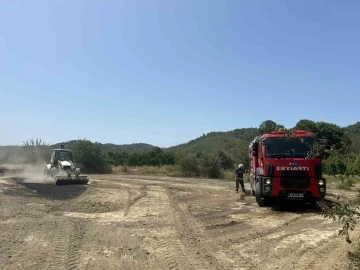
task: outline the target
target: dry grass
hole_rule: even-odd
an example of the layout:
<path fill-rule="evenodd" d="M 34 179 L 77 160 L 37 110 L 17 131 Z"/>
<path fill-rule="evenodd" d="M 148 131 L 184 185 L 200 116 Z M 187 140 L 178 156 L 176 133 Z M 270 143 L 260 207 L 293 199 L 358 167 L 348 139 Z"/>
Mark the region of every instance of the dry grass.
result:
<path fill-rule="evenodd" d="M 160 167 L 154 166 L 146 166 L 136 167 L 122 166 L 114 167 L 112 168 L 113 174 L 132 175 L 130 174 L 139 175 L 148 175 L 169 176 L 180 177 L 183 175 L 180 167 L 175 165 L 165 165 Z"/>
<path fill-rule="evenodd" d="M 113 174 L 128 175 L 154 175 L 158 176 L 181 177 L 185 177 L 179 165 L 165 165 L 160 167 L 154 166 L 144 166 L 138 167 L 120 166 L 112 168 Z M 338 175 L 334 176 L 324 175 L 327 180 L 327 187 L 332 188 L 347 190 L 355 189 L 355 187 L 358 183 L 360 186 L 360 176 L 348 176 Z M 220 179 L 232 181 L 234 180 L 234 175 L 232 170 L 221 171 Z M 249 179 L 249 175 L 250 174 L 246 173 L 244 178 L 248 183 Z"/>
<path fill-rule="evenodd" d="M 327 187 L 339 189 L 348 190 L 355 189 L 355 185 L 359 183 L 360 183 L 360 177 L 358 176 L 353 176 L 335 175 L 336 176 L 325 175 L 325 177 L 327 181 Z"/>
<path fill-rule="evenodd" d="M 112 168 L 113 174 L 128 175 L 153 175 L 160 176 L 181 177 L 185 177 L 185 176 L 180 167 L 181 166 L 175 165 L 165 165 L 160 167 L 154 166 L 146 166 L 136 167 L 122 166 L 114 167 Z M 221 172 L 221 176 L 220 179 L 229 180 L 234 180 L 234 176 L 233 171 L 226 170 Z"/>

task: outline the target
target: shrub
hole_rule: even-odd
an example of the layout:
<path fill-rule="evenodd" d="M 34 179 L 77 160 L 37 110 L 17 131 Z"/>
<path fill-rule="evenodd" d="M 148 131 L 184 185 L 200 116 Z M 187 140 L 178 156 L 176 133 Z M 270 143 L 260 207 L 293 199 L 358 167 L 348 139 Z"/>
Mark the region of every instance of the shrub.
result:
<path fill-rule="evenodd" d="M 81 168 L 85 173 L 111 173 L 111 168 L 109 165 L 106 154 L 102 152 L 100 145 L 97 143 L 93 143 L 87 140 L 79 140 L 74 150 L 74 160 Z"/>
<path fill-rule="evenodd" d="M 199 176 L 200 169 L 199 166 L 198 161 L 194 156 L 190 155 L 180 155 L 177 162 L 179 165 L 183 174 L 186 176 Z"/>
<path fill-rule="evenodd" d="M 222 177 L 223 176 L 222 171 L 222 161 L 223 161 L 221 157 L 217 155 L 207 155 L 203 157 L 202 162 L 203 173 L 205 177 L 213 178 L 217 179 Z"/>
<path fill-rule="evenodd" d="M 341 176 L 335 177 L 339 180 L 338 181 L 336 185 L 337 188 L 342 189 L 348 190 L 352 188 L 355 183 L 355 180 L 353 178 L 342 176 L 344 175 L 339 175 Z"/>

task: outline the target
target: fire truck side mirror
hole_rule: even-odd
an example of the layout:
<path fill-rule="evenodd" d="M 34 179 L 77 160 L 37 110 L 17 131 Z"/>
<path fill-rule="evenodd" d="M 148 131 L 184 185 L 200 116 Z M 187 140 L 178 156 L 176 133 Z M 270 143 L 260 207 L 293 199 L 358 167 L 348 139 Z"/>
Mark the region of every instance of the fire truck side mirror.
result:
<path fill-rule="evenodd" d="M 252 152 L 253 156 L 257 156 L 258 144 L 259 143 L 254 143 L 252 146 Z"/>
<path fill-rule="evenodd" d="M 252 146 L 252 150 L 256 152 L 258 147 L 258 143 L 254 143 Z"/>

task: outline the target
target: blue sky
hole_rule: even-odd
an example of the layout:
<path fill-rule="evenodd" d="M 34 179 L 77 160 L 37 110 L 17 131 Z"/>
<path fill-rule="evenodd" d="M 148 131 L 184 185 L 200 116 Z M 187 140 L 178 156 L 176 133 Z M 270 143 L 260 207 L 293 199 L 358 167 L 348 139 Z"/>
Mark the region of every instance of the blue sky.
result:
<path fill-rule="evenodd" d="M 14 1 L 0 2 L 0 92 L 1 136 L 0 145 L 19 144 L 30 138 L 41 138 L 49 143 L 84 138 L 104 143 L 109 142 L 120 144 L 143 142 L 165 147 L 186 142 L 210 131 L 226 131 L 244 127 L 257 127 L 263 120 L 271 119 L 290 128 L 302 118 L 336 123 L 342 127 L 360 121 L 360 76 L 360 34 L 359 1 L 306 0 L 302 1 L 269 1 L 247 0 L 239 1 L 169 0 L 49 1 Z"/>

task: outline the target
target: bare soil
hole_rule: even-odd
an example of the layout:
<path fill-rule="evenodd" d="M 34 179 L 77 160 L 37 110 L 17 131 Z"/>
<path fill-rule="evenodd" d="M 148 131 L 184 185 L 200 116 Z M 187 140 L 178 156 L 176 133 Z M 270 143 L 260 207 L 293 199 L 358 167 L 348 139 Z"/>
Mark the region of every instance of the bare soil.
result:
<path fill-rule="evenodd" d="M 51 183 L 42 183 L 12 175 L 5 175 L 0 178 L 0 260 L 1 269 L 264 269 L 348 269 L 349 263 L 346 255 L 353 247 L 336 234 L 341 226 L 323 218 L 313 209 L 294 205 L 282 209 L 258 207 L 252 196 L 235 192 L 235 183 L 221 180 L 175 178 L 163 177 L 107 175 L 90 175 L 89 185 L 83 186 L 72 185 L 64 186 L 56 186 Z"/>

